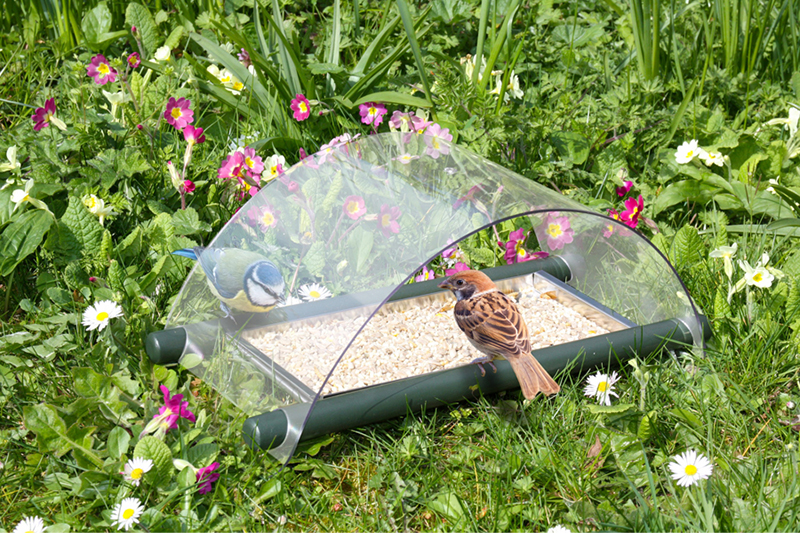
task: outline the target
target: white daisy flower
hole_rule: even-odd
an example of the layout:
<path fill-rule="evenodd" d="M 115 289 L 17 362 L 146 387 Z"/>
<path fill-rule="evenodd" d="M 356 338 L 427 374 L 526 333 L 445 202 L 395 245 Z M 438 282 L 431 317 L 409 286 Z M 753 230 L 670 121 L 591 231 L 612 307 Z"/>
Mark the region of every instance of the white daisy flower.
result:
<path fill-rule="evenodd" d="M 583 393 L 587 396 L 593 396 L 597 398 L 598 403 L 610 406 L 611 404 L 610 395 L 618 397 L 618 394 L 613 391 L 613 386 L 620 378 L 615 370 L 610 376 L 601 372 L 589 377 Z"/>
<path fill-rule="evenodd" d="M 286 297 L 282 303 L 277 306 L 279 307 L 283 307 L 301 304 L 303 303 L 303 300 L 294 296 L 289 295 L 291 296 Z"/>
<path fill-rule="evenodd" d="M 702 151 L 699 156 L 707 166 L 718 165 L 716 166 L 722 167 L 724 164 L 724 157 L 722 153 L 713 151 L 711 152 Z"/>
<path fill-rule="evenodd" d="M 709 460 L 704 456 L 695 452 L 694 450 L 689 450 L 680 455 L 674 457 L 674 461 L 668 465 L 672 472 L 671 476 L 675 480 L 679 486 L 687 487 L 695 484 L 699 481 L 710 477 L 713 471 L 713 466 Z"/>
<path fill-rule="evenodd" d="M 685 142 L 679 146 L 675 154 L 675 156 L 677 163 L 682 164 L 690 163 L 694 158 L 700 156 L 706 152 L 703 149 L 699 147 L 698 141 L 694 139 L 688 142 Z"/>
<path fill-rule="evenodd" d="M 117 303 L 110 300 L 102 300 L 89 307 L 83 314 L 83 319 L 82 324 L 86 326 L 88 330 L 98 329 L 102 331 L 108 324 L 109 320 L 123 315 L 123 311 Z"/>
<path fill-rule="evenodd" d="M 135 487 L 139 485 L 144 474 L 152 469 L 153 461 L 149 459 L 137 458 L 133 458 L 125 464 L 123 474 L 126 481 L 131 482 Z"/>
<path fill-rule="evenodd" d="M 306 301 L 311 301 L 323 299 L 331 297 L 332 293 L 326 288 L 320 284 L 316 283 L 311 283 L 303 286 L 298 289 L 298 294 Z"/>
<path fill-rule="evenodd" d="M 123 499 L 121 503 L 117 504 L 112 511 L 112 525 L 118 524 L 118 530 L 122 530 L 123 528 L 127 531 L 135 524 L 139 522 L 138 519 L 145 510 L 141 503 L 137 498 L 132 497 Z"/>
<path fill-rule="evenodd" d="M 42 518 L 37 516 L 33 517 L 24 517 L 22 521 L 19 522 L 13 531 L 13 533 L 43 533 L 44 529 L 44 523 Z"/>
<path fill-rule="evenodd" d="M 561 525 L 557 525 L 548 529 L 546 533 L 572 533 L 571 530 Z"/>

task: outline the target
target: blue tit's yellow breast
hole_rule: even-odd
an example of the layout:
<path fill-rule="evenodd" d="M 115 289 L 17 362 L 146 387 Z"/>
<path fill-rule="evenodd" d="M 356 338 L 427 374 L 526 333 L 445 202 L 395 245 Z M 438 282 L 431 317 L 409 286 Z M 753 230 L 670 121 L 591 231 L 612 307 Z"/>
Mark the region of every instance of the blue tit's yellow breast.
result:
<path fill-rule="evenodd" d="M 276 306 L 274 304 L 266 307 L 253 305 L 245 294 L 244 290 L 239 290 L 233 298 L 225 298 L 221 296 L 209 278 L 208 284 L 213 294 L 217 298 L 231 309 L 233 309 L 244 312 L 256 313 L 269 311 Z"/>

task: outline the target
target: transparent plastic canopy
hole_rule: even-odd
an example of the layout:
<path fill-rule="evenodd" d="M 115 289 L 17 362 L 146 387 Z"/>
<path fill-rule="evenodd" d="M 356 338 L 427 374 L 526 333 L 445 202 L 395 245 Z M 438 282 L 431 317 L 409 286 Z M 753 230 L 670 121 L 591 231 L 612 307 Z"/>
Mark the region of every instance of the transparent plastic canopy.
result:
<path fill-rule="evenodd" d="M 239 251 L 255 252 L 278 267 L 285 284 L 282 304 L 268 312 L 246 313 L 232 307 L 227 317 L 199 264 L 192 270 L 171 310 L 167 327 L 184 327 L 188 338 L 180 363 L 208 383 L 250 416 L 296 403 L 313 403 L 329 381 L 336 378 L 337 367 L 374 315 L 398 289 L 445 250 L 477 232 L 518 217 L 526 217 L 542 251 L 563 259 L 571 271 L 570 286 L 638 325 L 679 318 L 691 330 L 696 343 L 702 343 L 701 320 L 687 290 L 670 264 L 647 239 L 619 222 L 592 211 L 566 197 L 464 149 L 424 134 L 389 133 L 358 138 L 322 151 L 301 161 L 270 183 L 240 209 L 208 247 L 234 255 Z M 291 455 L 302 431 L 303 420 L 290 420 L 287 439 L 273 454 L 283 459 Z M 369 351 L 358 356 L 361 368 L 379 367 L 383 362 L 370 360 Z M 420 342 L 425 340 L 425 322 L 409 325 Z"/>

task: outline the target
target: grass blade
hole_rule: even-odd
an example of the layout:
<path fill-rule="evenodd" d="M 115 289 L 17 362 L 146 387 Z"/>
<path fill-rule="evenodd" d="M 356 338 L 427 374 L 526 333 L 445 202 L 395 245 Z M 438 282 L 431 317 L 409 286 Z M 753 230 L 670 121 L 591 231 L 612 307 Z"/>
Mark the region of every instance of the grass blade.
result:
<path fill-rule="evenodd" d="M 411 49 L 415 59 L 421 80 L 425 90 L 426 98 L 432 107 L 432 103 L 430 85 L 428 80 L 422 55 L 419 45 L 416 38 L 415 27 L 406 0 L 396 0 L 397 5 L 399 10 Z"/>

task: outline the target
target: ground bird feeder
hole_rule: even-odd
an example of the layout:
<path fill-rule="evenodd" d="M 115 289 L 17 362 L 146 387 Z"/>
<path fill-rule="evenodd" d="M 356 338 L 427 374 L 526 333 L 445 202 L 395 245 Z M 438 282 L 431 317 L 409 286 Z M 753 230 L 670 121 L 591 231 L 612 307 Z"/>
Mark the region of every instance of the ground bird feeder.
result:
<path fill-rule="evenodd" d="M 492 252 L 480 244 L 478 232 L 487 229 L 494 247 L 495 229 L 512 220 L 529 230 L 527 240 L 509 248 L 515 260 L 531 258 L 530 249 L 542 250 L 531 259 L 484 271 L 517 300 L 528 325 L 535 356 L 557 381 L 561 370 L 582 371 L 666 348 L 690 345 L 701 347 L 708 329 L 681 280 L 666 258 L 639 233 L 539 184 L 436 137 L 412 132 L 372 135 L 328 147 L 287 170 L 246 203 L 207 247 L 254 251 L 274 262 L 285 280 L 284 304 L 267 313 L 224 312 L 199 265 L 194 267 L 172 307 L 165 330 L 148 337 L 147 354 L 158 364 L 180 363 L 252 417 L 244 425 L 245 439 L 285 461 L 302 439 L 378 421 L 407 412 L 519 386 L 508 362 L 501 361 L 484 376 L 469 362 L 480 355 L 457 328 L 452 314 L 453 296 L 437 287 L 437 280 L 407 283 L 460 243 L 464 262 L 491 262 Z"/>

